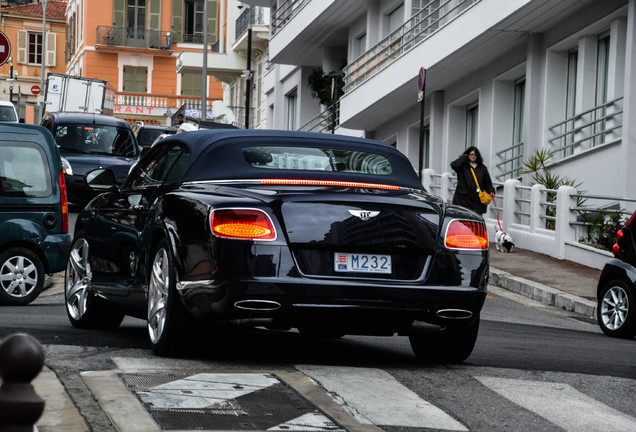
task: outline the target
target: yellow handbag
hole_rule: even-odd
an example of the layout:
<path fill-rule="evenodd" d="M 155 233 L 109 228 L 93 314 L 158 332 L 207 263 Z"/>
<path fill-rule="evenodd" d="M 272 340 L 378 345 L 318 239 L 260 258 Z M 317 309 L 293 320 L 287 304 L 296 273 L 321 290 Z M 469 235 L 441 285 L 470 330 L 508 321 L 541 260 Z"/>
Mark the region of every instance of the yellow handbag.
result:
<path fill-rule="evenodd" d="M 492 199 L 491 195 L 484 191 L 482 191 L 479 185 L 473 168 L 471 166 L 471 171 L 473 175 L 475 182 L 476 186 L 477 185 L 479 197 L 481 202 L 486 205 L 491 204 L 489 203 L 493 200 Z"/>

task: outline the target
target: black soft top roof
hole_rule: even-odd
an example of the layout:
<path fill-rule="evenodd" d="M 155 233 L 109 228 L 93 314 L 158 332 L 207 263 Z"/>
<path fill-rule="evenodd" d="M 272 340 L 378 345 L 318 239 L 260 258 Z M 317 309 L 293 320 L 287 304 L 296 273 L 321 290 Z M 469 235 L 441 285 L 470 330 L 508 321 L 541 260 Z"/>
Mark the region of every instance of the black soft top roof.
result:
<path fill-rule="evenodd" d="M 422 184 L 408 159 L 398 150 L 387 144 L 372 140 L 340 135 L 274 130 L 217 129 L 219 130 L 201 130 L 177 134 L 163 139 L 160 144 L 164 145 L 176 141 L 185 143 L 190 149 L 191 156 L 183 180 L 188 181 L 272 178 L 292 178 L 345 180 L 389 183 L 413 188 L 422 189 Z M 376 153 L 384 156 L 392 166 L 392 175 L 379 175 L 339 172 L 300 170 L 282 170 L 255 168 L 244 159 L 242 148 L 261 145 L 292 146 L 322 148 L 344 149 Z"/>

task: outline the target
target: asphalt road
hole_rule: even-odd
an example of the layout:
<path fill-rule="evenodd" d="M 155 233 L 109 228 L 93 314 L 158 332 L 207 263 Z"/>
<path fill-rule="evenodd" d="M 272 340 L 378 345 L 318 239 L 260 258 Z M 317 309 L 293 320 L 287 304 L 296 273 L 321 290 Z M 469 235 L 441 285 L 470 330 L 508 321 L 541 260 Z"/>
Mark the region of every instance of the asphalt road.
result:
<path fill-rule="evenodd" d="M 293 332 L 233 331 L 215 332 L 199 346 L 177 359 L 156 358 L 148 348 L 144 322 L 127 318 L 119 330 L 110 332 L 77 330 L 68 323 L 61 295 L 40 299 L 26 307 L 2 307 L 0 315 L 0 339 L 14 332 L 28 332 L 40 340 L 46 349 L 46 365 L 57 374 L 93 431 L 112 431 L 116 430 L 80 375 L 80 371 L 139 370 L 174 369 L 188 371 L 260 371 L 273 370 L 303 373 L 321 383 L 327 393 L 341 398 L 383 430 L 390 432 L 446 430 L 494 431 L 633 430 L 636 425 L 636 341 L 611 339 L 602 334 L 596 324 L 493 287 L 483 313 L 479 337 L 473 355 L 462 365 L 430 365 L 417 362 L 405 337 L 380 338 L 351 336 L 330 340 L 308 340 Z M 391 400 L 398 398 L 406 409 L 412 397 L 417 398 L 416 407 L 428 402 L 441 411 L 440 418 L 449 422 L 441 425 L 412 423 L 415 413 L 394 408 L 383 417 L 382 413 Z M 592 417 L 592 426 L 580 423 L 586 416 Z M 356 386 L 342 383 L 359 376 Z M 377 381 L 380 390 L 370 390 L 370 386 Z M 423 423 L 438 417 L 427 415 Z M 381 394 L 374 402 L 372 394 Z"/>

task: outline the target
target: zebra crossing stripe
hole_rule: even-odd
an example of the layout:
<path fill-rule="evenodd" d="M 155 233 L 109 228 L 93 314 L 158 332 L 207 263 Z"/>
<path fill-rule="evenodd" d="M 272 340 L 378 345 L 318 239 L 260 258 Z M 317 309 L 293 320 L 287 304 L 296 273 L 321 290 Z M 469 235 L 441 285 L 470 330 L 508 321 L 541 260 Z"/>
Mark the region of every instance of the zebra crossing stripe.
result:
<path fill-rule="evenodd" d="M 422 399 L 415 393 L 404 386 L 384 370 L 377 369 L 331 366 L 297 365 L 295 367 L 321 384 L 336 399 L 342 401 L 357 412 L 356 420 L 380 426 L 413 427 L 459 431 L 469 431 L 466 427 L 430 403 Z"/>
<path fill-rule="evenodd" d="M 488 377 L 475 377 L 487 387 L 513 402 L 537 414 L 567 431 L 576 432 L 582 431 L 591 432 L 613 432 L 636 431 L 636 419 L 618 411 L 589 397 L 568 385 L 559 383 Z"/>

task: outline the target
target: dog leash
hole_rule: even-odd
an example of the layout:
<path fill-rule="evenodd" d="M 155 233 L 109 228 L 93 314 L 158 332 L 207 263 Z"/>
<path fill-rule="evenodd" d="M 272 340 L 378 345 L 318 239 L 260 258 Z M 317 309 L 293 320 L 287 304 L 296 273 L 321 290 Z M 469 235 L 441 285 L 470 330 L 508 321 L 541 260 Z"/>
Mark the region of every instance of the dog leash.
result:
<path fill-rule="evenodd" d="M 499 213 L 499 209 L 497 207 L 496 202 L 494 196 L 493 198 L 493 204 L 497 212 L 497 220 L 500 230 L 505 233 L 505 232 L 502 227 L 500 222 Z"/>

